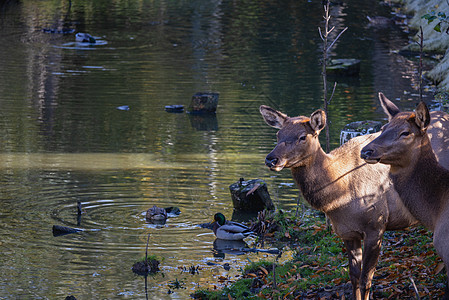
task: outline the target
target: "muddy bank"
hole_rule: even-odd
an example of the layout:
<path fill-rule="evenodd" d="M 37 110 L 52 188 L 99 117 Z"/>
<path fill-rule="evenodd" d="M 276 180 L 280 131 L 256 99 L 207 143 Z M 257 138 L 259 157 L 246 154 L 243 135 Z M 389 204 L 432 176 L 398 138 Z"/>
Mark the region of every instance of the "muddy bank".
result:
<path fill-rule="evenodd" d="M 440 21 L 436 20 L 428 24 L 427 20 L 420 18 L 434 10 L 438 15 L 438 12 L 445 12 L 447 15 L 449 11 L 449 6 L 447 0 L 404 0 L 403 3 L 406 14 L 412 14 L 413 16 L 409 23 L 410 28 L 417 30 L 422 25 L 424 37 L 424 51 L 429 52 L 440 53 L 444 55 L 440 62 L 430 71 L 426 75 L 432 80 L 437 83 L 440 90 L 449 90 L 449 35 L 445 32 L 448 25 L 444 23 L 441 24 L 441 32 L 434 31 L 434 27 Z M 410 48 L 418 51 L 418 49 L 416 44 L 411 44 Z M 414 38 L 415 42 L 419 40 L 417 34 Z"/>

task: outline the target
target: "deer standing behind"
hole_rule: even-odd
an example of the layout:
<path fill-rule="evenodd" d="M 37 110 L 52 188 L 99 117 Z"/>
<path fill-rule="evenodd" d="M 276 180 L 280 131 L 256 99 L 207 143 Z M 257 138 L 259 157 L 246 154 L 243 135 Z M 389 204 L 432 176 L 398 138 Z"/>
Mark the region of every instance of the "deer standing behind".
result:
<path fill-rule="evenodd" d="M 393 186 L 388 174 L 388 166 L 367 164 L 360 157 L 360 150 L 380 134 L 367 135 L 354 138 L 343 145 L 327 154 L 323 150 L 317 137 L 326 124 L 326 116 L 323 110 L 317 110 L 309 117 L 302 116 L 290 117 L 267 106 L 261 105 L 260 111 L 265 121 L 268 125 L 278 129 L 276 147 L 267 155 L 265 163 L 271 170 L 280 171 L 284 168 L 290 168 L 294 179 L 305 199 L 312 207 L 325 213 L 331 221 L 334 231 L 343 240 L 348 253 L 350 278 L 352 285 L 354 299 L 369 299 L 371 283 L 380 252 L 383 233 L 387 230 L 399 230 L 404 229 L 417 222 L 404 206 Z M 362 240 L 365 247 L 362 255 Z"/>
<path fill-rule="evenodd" d="M 448 148 L 436 148 L 432 146 L 428 134 L 431 117 L 427 106 L 421 101 L 414 112 L 400 112 L 394 109 L 391 113 L 391 121 L 383 127 L 382 134 L 362 149 L 361 156 L 366 162 L 373 164 L 380 163 L 390 166 L 390 176 L 396 189 L 405 205 L 416 219 L 434 233 L 433 239 L 434 247 L 444 262 L 449 280 L 449 170 L 442 166 L 438 161 L 435 153 L 447 152 Z M 449 119 L 447 114 L 445 120 L 441 120 L 439 127 L 449 129 Z M 448 282 L 444 299 L 449 299 Z M 449 135 L 445 135 L 442 141 L 447 142 Z"/>

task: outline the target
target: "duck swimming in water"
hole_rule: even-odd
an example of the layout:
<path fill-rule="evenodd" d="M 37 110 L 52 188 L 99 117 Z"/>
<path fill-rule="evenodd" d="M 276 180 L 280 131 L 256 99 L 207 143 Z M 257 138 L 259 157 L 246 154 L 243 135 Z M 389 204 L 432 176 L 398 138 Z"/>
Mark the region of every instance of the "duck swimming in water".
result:
<path fill-rule="evenodd" d="M 87 33 L 77 33 L 76 36 L 76 42 L 85 43 L 92 43 L 90 44 L 96 43 L 96 39 L 89 34 Z"/>
<path fill-rule="evenodd" d="M 154 224 L 158 224 L 163 225 L 166 223 L 167 217 L 167 211 L 163 208 L 157 207 L 155 204 L 153 207 L 147 210 L 146 214 L 146 218 L 147 222 Z"/>
<path fill-rule="evenodd" d="M 255 234 L 255 233 L 251 231 L 248 227 L 242 224 L 235 222 L 226 220 L 225 216 L 221 213 L 216 213 L 214 216 L 214 221 L 216 221 L 212 223 L 212 228 L 216 237 L 219 239 L 228 240 L 241 240 L 250 235 Z"/>

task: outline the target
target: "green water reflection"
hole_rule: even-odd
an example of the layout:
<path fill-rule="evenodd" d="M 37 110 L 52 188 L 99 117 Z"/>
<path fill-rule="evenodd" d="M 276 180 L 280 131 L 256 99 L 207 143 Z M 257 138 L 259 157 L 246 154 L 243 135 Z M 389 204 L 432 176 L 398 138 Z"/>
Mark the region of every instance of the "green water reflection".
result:
<path fill-rule="evenodd" d="M 0 298 L 53 299 L 73 294 L 79 299 L 145 298 L 143 279 L 132 274 L 131 265 L 144 254 L 147 234 L 151 234 L 150 251 L 163 258 L 162 273 L 150 279 L 148 285 L 152 298 L 186 298 L 198 285 L 216 281 L 217 275 L 235 276 L 248 257 L 225 254 L 225 258 L 213 257 L 213 233 L 196 225 L 210 221 L 216 211 L 232 216 L 232 206 L 228 186 L 240 178 L 260 178 L 265 180 L 276 205 L 284 209 L 294 209 L 298 193 L 287 170 L 279 173 L 268 172 L 263 160 L 275 144 L 275 130 L 265 125 L 257 109 L 262 104 L 269 105 L 292 115 L 308 115 L 321 106 L 320 41 L 317 28 L 322 20 L 321 1 L 132 1 L 88 0 L 56 1 L 17 0 L 0 3 L 0 251 Z M 377 105 L 376 92 L 382 91 L 402 107 L 412 107 L 415 63 L 393 53 L 408 41 L 396 27 L 381 31 L 367 28 L 367 15 L 389 15 L 389 8 L 370 1 L 347 0 L 332 7 L 332 26 L 350 28 L 338 42 L 331 56 L 362 59 L 361 76 L 353 78 L 340 78 L 330 108 L 332 148 L 338 146 L 340 129 L 348 122 L 366 119 L 385 120 Z M 198 116 L 185 113 L 173 114 L 163 111 L 166 105 L 181 104 L 188 108 L 192 94 L 209 91 L 220 93 L 219 104 L 215 116 Z M 169 218 L 166 227 L 158 228 L 145 223 L 144 211 L 153 205 L 180 207 L 181 216 Z M 50 233 L 54 224 L 84 229 L 81 233 L 55 238 Z M 76 45 L 74 36 L 76 32 L 87 32 L 103 42 L 94 45 Z M 186 288 L 167 294 L 169 280 L 184 280 Z M 206 265 L 208 261 L 232 263 L 231 271 Z M 191 275 L 178 268 L 193 265 L 202 267 L 199 275 Z M 84 213 L 78 225 L 76 216 L 76 201 L 82 202 Z M 70 34 L 48 33 L 42 29 L 73 30 Z M 266 255 L 250 254 L 251 261 Z M 130 106 L 127 111 L 116 109 L 124 105 Z"/>

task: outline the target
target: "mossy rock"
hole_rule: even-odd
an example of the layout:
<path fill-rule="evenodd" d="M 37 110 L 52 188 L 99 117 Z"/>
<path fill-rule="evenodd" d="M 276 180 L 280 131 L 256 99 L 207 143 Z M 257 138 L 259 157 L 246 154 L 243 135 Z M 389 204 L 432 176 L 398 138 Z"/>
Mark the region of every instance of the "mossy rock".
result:
<path fill-rule="evenodd" d="M 155 274 L 156 272 L 160 271 L 159 266 L 160 262 L 154 257 L 147 257 L 149 258 L 144 258 L 140 261 L 137 262 L 133 264 L 132 270 L 133 272 L 139 275 L 144 276 L 151 274 Z"/>
<path fill-rule="evenodd" d="M 350 76 L 357 76 L 360 72 L 360 60 L 356 59 L 331 59 L 328 63 L 326 69 L 328 75 Z"/>

